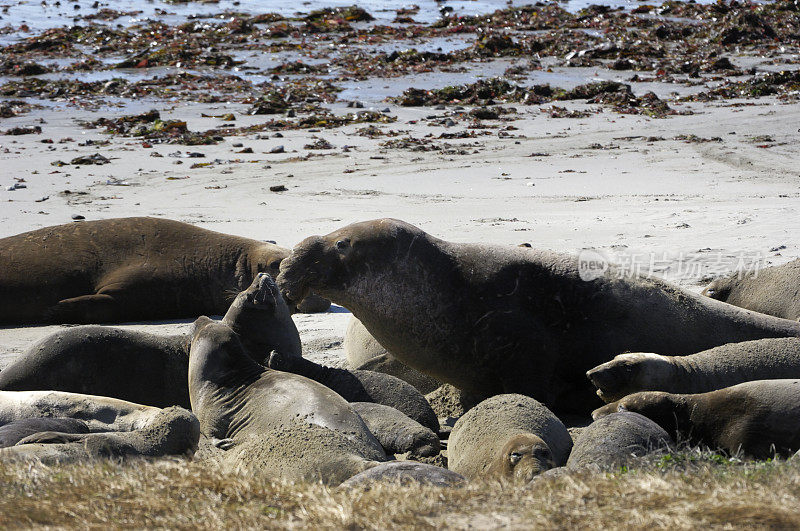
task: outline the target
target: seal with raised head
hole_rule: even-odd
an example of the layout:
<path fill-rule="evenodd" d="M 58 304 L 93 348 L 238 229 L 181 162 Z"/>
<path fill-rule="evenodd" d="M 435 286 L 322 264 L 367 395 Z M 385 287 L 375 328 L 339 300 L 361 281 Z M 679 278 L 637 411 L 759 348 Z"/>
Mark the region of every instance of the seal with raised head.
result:
<path fill-rule="evenodd" d="M 565 463 L 572 447 L 572 440 L 565 426 L 553 413 L 535 399 L 520 394 L 494 395 L 474 407 L 456 421 L 448 442 L 448 468 L 470 479 L 487 478 L 503 478 L 526 482 L 543 471 Z"/>
<path fill-rule="evenodd" d="M 632 394 L 593 411 L 593 418 L 598 419 L 618 411 L 628 411 L 638 413 L 652 420 L 671 434 L 678 434 L 677 440 L 683 439 L 695 444 L 700 444 L 732 453 L 742 452 L 756 458 L 766 458 L 775 455 L 790 456 L 800 448 L 800 379 L 778 379 L 746 382 L 726 388 L 699 394 L 674 394 L 658 391 L 649 391 Z"/>
<path fill-rule="evenodd" d="M 566 464 L 567 468 L 578 469 L 589 467 L 596 467 L 606 469 L 628 465 L 632 460 L 660 450 L 674 448 L 674 442 L 668 433 L 660 426 L 653 421 L 637 413 L 622 411 L 600 418 L 581 430 L 580 434 L 574 438 L 574 445 Z"/>
<path fill-rule="evenodd" d="M 0 459 L 36 459 L 47 464 L 110 457 L 116 458 L 133 457 L 155 457 L 171 455 L 192 455 L 197 448 L 200 432 L 198 420 L 191 412 L 179 407 L 162 409 L 105 397 L 53 391 L 0 391 L 0 425 L 19 435 L 28 428 L 43 428 L 40 432 L 27 433 L 12 446 L 0 450 Z"/>
<path fill-rule="evenodd" d="M 406 365 L 395 358 L 375 339 L 358 319 L 352 315 L 346 329 L 343 342 L 346 357 L 350 368 L 360 370 L 367 370 L 384 373 L 402 379 L 416 388 L 423 394 L 430 393 L 443 384 L 439 381 Z"/>
<path fill-rule="evenodd" d="M 158 407 L 176 406 L 190 407 L 187 379 L 191 334 L 163 336 L 121 328 L 86 325 L 61 330 L 37 342 L 0 373 L 0 390 L 53 390 L 105 396 Z M 277 290 L 269 275 L 260 272 L 248 288 L 237 295 L 223 319 L 239 336 L 248 353 L 255 360 L 265 365 L 271 351 L 279 350 L 285 358 L 300 357 L 301 349 L 299 335 L 285 304 L 270 304 Z"/>
<path fill-rule="evenodd" d="M 0 239 L 0 323 L 93 323 L 180 318 L 225 314 L 236 293 L 246 288 L 260 271 L 277 275 L 280 261 L 289 254 L 288 250 L 273 244 L 212 231 L 169 219 L 135 217 L 102 220 L 54 226 Z"/>
<path fill-rule="evenodd" d="M 326 235 L 307 238 L 282 262 L 278 283 L 289 300 L 300 300 L 311 290 L 349 309 L 384 347 L 409 366 L 478 396 L 512 393 L 529 395 L 560 412 L 587 413 L 599 403 L 584 372 L 626 351 L 649 351 L 667 355 L 692 354 L 721 344 L 771 337 L 800 336 L 800 323 L 754 313 L 691 293 L 656 278 L 630 278 L 612 266 L 602 269 L 600 275 L 585 275 L 577 256 L 510 246 L 453 243 L 440 240 L 407 223 L 390 218 L 352 224 Z"/>
<path fill-rule="evenodd" d="M 780 266 L 765 268 L 754 271 L 738 272 L 728 276 L 716 279 L 707 287 L 703 290 L 702 294 L 717 300 L 762 313 L 793 320 L 800 320 L 800 258 Z"/>
<path fill-rule="evenodd" d="M 643 391 L 663 391 L 673 393 L 701 393 L 732 386 L 743 382 L 759 380 L 800 378 L 800 338 L 771 338 L 724 345 L 687 356 L 664 356 L 652 353 L 629 353 L 617 355 L 614 359 L 588 371 L 587 376 L 597 388 L 597 395 L 606 402 L 613 402 L 633 393 Z"/>
<path fill-rule="evenodd" d="M 289 480 L 320 481 L 334 485 L 387 459 L 383 449 L 359 416 L 342 397 L 323 385 L 301 376 L 265 368 L 248 357 L 237 336 L 229 326 L 202 317 L 196 321 L 190 353 L 189 372 L 189 390 L 192 409 L 198 417 L 203 435 L 215 441 L 217 446 L 227 450 L 220 459 L 224 466 Z"/>

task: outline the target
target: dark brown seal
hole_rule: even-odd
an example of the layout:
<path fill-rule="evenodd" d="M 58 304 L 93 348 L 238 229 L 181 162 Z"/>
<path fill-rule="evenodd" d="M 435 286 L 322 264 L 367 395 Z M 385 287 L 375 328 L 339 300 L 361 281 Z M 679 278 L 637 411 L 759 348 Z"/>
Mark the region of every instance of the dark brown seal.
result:
<path fill-rule="evenodd" d="M 247 287 L 259 272 L 277 274 L 280 261 L 288 254 L 288 250 L 270 243 L 211 231 L 173 220 L 143 217 L 94 221 L 49 227 L 0 239 L 0 322 L 17 324 L 50 322 L 91 323 L 162 319 L 224 314 L 236 294 Z"/>
<path fill-rule="evenodd" d="M 744 273 L 737 273 L 714 280 L 702 293 L 708 297 L 751 310 L 783 318 L 795 320 L 800 319 L 800 258 L 784 265 L 761 269 Z"/>
<path fill-rule="evenodd" d="M 282 263 L 278 282 L 287 298 L 300 301 L 310 289 L 351 310 L 375 338 L 399 360 L 420 371 L 481 397 L 510 392 L 529 395 L 560 412 L 573 411 L 585 414 L 599 403 L 584 372 L 626 351 L 647 351 L 670 355 L 690 354 L 725 343 L 772 337 L 800 336 L 800 323 L 757 314 L 685 291 L 655 278 L 629 278 L 610 266 L 601 277 L 583 281 L 576 256 L 525 248 L 446 242 L 400 220 L 384 219 L 352 224 L 327 235 L 307 238 Z"/>
<path fill-rule="evenodd" d="M 733 453 L 741 452 L 756 458 L 766 458 L 775 455 L 790 456 L 800 448 L 800 380 L 793 379 L 748 382 L 706 393 L 692 394 L 673 394 L 656 391 L 636 393 L 594 411 L 592 416 L 597 419 L 618 411 L 632 411 L 651 419 L 671 434 L 679 434 L 678 438 Z"/>

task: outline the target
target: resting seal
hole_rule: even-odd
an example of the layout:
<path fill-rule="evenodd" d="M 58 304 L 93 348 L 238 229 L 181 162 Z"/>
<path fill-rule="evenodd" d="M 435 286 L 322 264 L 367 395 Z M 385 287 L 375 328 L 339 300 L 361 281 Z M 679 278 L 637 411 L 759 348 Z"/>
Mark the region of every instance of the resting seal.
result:
<path fill-rule="evenodd" d="M 90 323 L 164 319 L 224 314 L 235 294 L 247 287 L 259 272 L 277 274 L 280 261 L 288 255 L 288 250 L 273 244 L 211 231 L 168 219 L 137 217 L 102 220 L 54 226 L 0 239 L 0 323 L 18 324 L 50 322 Z"/>
<path fill-rule="evenodd" d="M 221 458 L 224 466 L 234 469 L 241 469 L 287 480 L 320 481 L 334 485 L 387 459 L 381 446 L 358 415 L 345 400 L 327 387 L 301 376 L 264 368 L 250 358 L 229 326 L 202 317 L 196 321 L 190 354 L 188 383 L 192 409 L 198 417 L 203 435 L 217 441 L 220 448 L 230 448 Z"/>
<path fill-rule="evenodd" d="M 163 336 L 119 328 L 88 325 L 61 330 L 36 343 L 0 373 L 0 390 L 53 390 L 105 396 L 158 407 L 177 405 L 190 408 L 187 378 L 191 334 Z M 260 272 L 246 290 L 238 294 L 222 320 L 239 335 L 251 358 L 264 364 L 272 349 L 278 349 L 288 358 L 301 356 L 299 335 L 285 304 L 268 304 L 278 292 L 269 275 Z"/>
<path fill-rule="evenodd" d="M 735 273 L 729 276 L 716 279 L 702 292 L 703 295 L 747 309 L 787 319 L 796 320 L 800 319 L 800 258 L 780 266 L 771 267 L 745 273 Z"/>
<path fill-rule="evenodd" d="M 666 356 L 650 353 L 630 353 L 618 355 L 614 359 L 587 372 L 587 376 L 598 389 L 597 394 L 606 402 L 612 402 L 632 393 L 643 391 L 664 391 L 672 393 L 702 393 L 749 381 L 775 379 L 800 378 L 800 338 L 775 338 L 728 344 L 687 356 Z"/>
<path fill-rule="evenodd" d="M 800 448 L 800 380 L 794 379 L 749 381 L 730 387 L 700 394 L 677 394 L 655 391 L 635 393 L 592 412 L 595 420 L 617 411 L 629 411 L 639 413 L 654 421 L 671 434 L 677 433 L 695 444 L 702 444 L 734 453 L 739 451 L 756 458 L 767 458 L 776 454 L 789 457 Z"/>
<path fill-rule="evenodd" d="M 577 469 L 594 466 L 604 469 L 614 468 L 626 465 L 634 458 L 643 456 L 660 449 L 675 447 L 672 439 L 664 429 L 651 420 L 637 413 L 629 412 L 619 412 L 600 418 L 582 430 L 574 440 L 574 445 L 566 464 L 569 469 Z"/>
<path fill-rule="evenodd" d="M 359 415 L 387 453 L 392 454 L 400 454 L 409 453 L 413 457 L 433 457 L 439 455 L 441 449 L 441 445 L 438 435 L 430 429 L 420 424 L 394 408 L 385 405 L 368 402 L 351 402 L 351 406 Z"/>
<path fill-rule="evenodd" d="M 430 393 L 442 385 L 439 381 L 427 375 L 413 369 L 402 363 L 389 353 L 369 332 L 357 318 L 351 316 L 344 337 L 343 344 L 348 364 L 352 369 L 367 370 L 392 375 L 405 381 L 415 387 L 423 394 Z"/>
<path fill-rule="evenodd" d="M 471 409 L 456 422 L 448 440 L 448 468 L 470 479 L 489 478 L 503 478 L 526 482 L 543 471 L 565 463 L 572 447 L 572 441 L 566 428 L 556 416 L 540 403 L 527 396 L 513 394 L 492 396 Z"/>
<path fill-rule="evenodd" d="M 771 337 L 800 336 L 800 323 L 758 314 L 696 295 L 655 278 L 629 278 L 610 266 L 601 277 L 583 280 L 576 256 L 519 247 L 453 243 L 440 240 L 407 223 L 389 218 L 353 224 L 326 235 L 307 238 L 281 263 L 278 283 L 289 300 L 300 300 L 311 290 L 351 310 L 372 335 L 404 364 L 481 397 L 504 393 L 519 393 L 531 396 L 560 412 L 586 413 L 599 403 L 584 372 L 626 351 L 647 351 L 670 355 L 690 354 L 722 344 Z"/>
<path fill-rule="evenodd" d="M 192 455 L 197 447 L 200 432 L 197 419 L 190 411 L 176 407 L 161 409 L 110 398 L 53 391 L 0 391 L 0 426 L 25 425 L 19 421 L 36 419 L 35 425 L 69 431 L 43 431 L 27 435 L 11 447 L 0 449 L 0 459 L 37 459 L 49 464 L 107 457 L 156 457 L 168 455 Z M 81 424 L 87 429 L 88 433 L 81 428 Z"/>

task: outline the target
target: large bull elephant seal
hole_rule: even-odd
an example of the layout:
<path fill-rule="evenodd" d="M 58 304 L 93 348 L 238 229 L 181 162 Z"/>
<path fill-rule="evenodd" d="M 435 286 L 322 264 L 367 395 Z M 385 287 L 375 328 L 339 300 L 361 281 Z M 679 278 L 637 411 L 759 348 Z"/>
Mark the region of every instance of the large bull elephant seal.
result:
<path fill-rule="evenodd" d="M 714 280 L 702 293 L 708 297 L 751 310 L 787 319 L 796 320 L 800 319 L 800 258 L 784 265 L 741 273 L 737 273 Z"/>
<path fill-rule="evenodd" d="M 191 334 L 163 336 L 119 328 L 90 325 L 68 328 L 45 338 L 34 345 L 0 373 L 0 390 L 53 390 L 105 396 L 158 407 L 177 405 L 190 408 L 187 378 Z M 237 296 L 222 320 L 239 335 L 251 358 L 264 364 L 272 349 L 280 350 L 286 358 L 301 356 L 299 335 L 285 304 L 271 304 L 277 291 L 268 274 L 260 273 L 248 288 Z"/>
<path fill-rule="evenodd" d="M 198 420 L 190 411 L 177 407 L 161 409 L 110 398 L 53 391 L 0 391 L 0 425 L 15 427 L 27 421 L 49 430 L 26 435 L 13 446 L 0 449 L 0 459 L 37 459 L 47 464 L 87 460 L 108 457 L 118 458 L 133 457 L 157 457 L 171 455 L 192 455 L 197 448 L 200 432 Z"/>
<path fill-rule="evenodd" d="M 384 347 L 408 366 L 481 397 L 510 392 L 529 395 L 560 412 L 586 413 L 599 403 L 584 372 L 626 351 L 648 351 L 668 355 L 690 354 L 722 344 L 771 337 L 800 336 L 800 323 L 757 314 L 691 293 L 655 278 L 630 278 L 613 266 L 603 270 L 601 276 L 587 274 L 575 256 L 518 247 L 453 243 L 434 238 L 418 228 L 398 220 L 384 219 L 352 224 L 327 235 L 307 238 L 282 262 L 278 283 L 289 300 L 300 300 L 311 290 L 349 309 Z"/>
<path fill-rule="evenodd" d="M 536 475 L 546 470 L 565 463 L 572 447 L 572 440 L 566 428 L 556 416 L 540 403 L 529 397 L 516 394 L 494 396 L 485 400 L 470 410 L 456 422 L 448 441 L 448 468 L 470 479 L 487 478 L 504 478 L 527 483 Z"/>
<path fill-rule="evenodd" d="M 674 394 L 657 391 L 635 393 L 594 411 L 593 418 L 598 419 L 618 411 L 628 411 L 638 413 L 652 420 L 671 434 L 676 434 L 692 443 L 705 445 L 732 453 L 742 452 L 756 458 L 766 458 L 775 455 L 790 456 L 800 448 L 800 379 L 783 379 L 746 382 L 734 386 L 705 393 L 693 394 Z"/>
<path fill-rule="evenodd" d="M 199 420 L 203 435 L 217 442 L 219 447 L 227 450 L 220 459 L 225 467 L 295 481 L 319 481 L 334 485 L 387 459 L 381 446 L 358 415 L 345 400 L 328 388 L 305 377 L 264 368 L 252 360 L 245 352 L 236 334 L 227 325 L 202 317 L 196 323 L 190 352 L 189 373 L 189 390 L 192 408 Z"/>
<path fill-rule="evenodd" d="M 320 365 L 304 358 L 287 356 L 275 351 L 269 358 L 268 365 L 271 369 L 302 375 L 330 388 L 349 402 L 373 402 L 394 408 L 434 432 L 438 432 L 440 427 L 438 417 L 424 396 L 415 388 L 401 379 L 385 374 L 362 370 L 348 370 Z"/>
<path fill-rule="evenodd" d="M 620 354 L 613 359 L 587 372 L 587 376 L 597 388 L 597 394 L 606 402 L 613 402 L 633 393 L 643 391 L 663 391 L 673 393 L 701 393 L 732 386 L 743 382 L 759 380 L 800 378 L 800 338 L 773 338 L 728 344 L 687 356 L 666 356 L 650 353 L 632 353 Z"/>
<path fill-rule="evenodd" d="M 574 440 L 574 445 L 566 464 L 567 468 L 578 469 L 589 467 L 598 467 L 602 469 L 615 468 L 629 464 L 634 458 L 641 457 L 656 451 L 674 447 L 674 442 L 668 433 L 653 421 L 637 413 L 623 411 L 600 418 L 582 430 Z"/>
<path fill-rule="evenodd" d="M 346 357 L 350 368 L 385 373 L 401 379 L 415 387 L 423 394 L 428 394 L 442 385 L 439 381 L 427 375 L 409 367 L 395 358 L 375 339 L 358 319 L 352 316 L 346 328 L 343 343 Z"/>
<path fill-rule="evenodd" d="M 168 219 L 138 217 L 93 221 L 50 227 L 0 239 L 0 323 L 95 323 L 221 315 L 226 312 L 235 294 L 247 287 L 259 272 L 277 274 L 280 261 L 288 254 L 288 250 L 270 243 L 211 231 Z"/>

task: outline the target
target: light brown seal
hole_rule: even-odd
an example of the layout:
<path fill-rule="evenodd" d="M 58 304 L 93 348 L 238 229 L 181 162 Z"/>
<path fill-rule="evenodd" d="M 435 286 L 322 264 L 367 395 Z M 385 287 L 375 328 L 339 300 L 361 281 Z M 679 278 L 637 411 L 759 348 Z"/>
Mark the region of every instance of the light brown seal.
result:
<path fill-rule="evenodd" d="M 572 441 L 566 428 L 560 420 L 542 404 L 532 398 L 517 394 L 492 396 L 471 409 L 456 422 L 448 441 L 448 468 L 470 479 L 493 478 L 503 478 L 517 481 L 528 482 L 536 475 L 548 469 L 565 464 L 572 447 Z"/>
<path fill-rule="evenodd" d="M 756 271 L 740 272 L 714 280 L 702 293 L 708 297 L 751 310 L 783 318 L 795 320 L 800 319 L 800 258 L 780 266 L 765 268 Z"/>
<path fill-rule="evenodd" d="M 593 411 L 593 417 L 597 419 L 617 411 L 629 411 L 638 413 L 654 421 L 671 434 L 679 433 L 679 437 L 696 444 L 702 444 L 731 453 L 741 452 L 756 458 L 767 458 L 776 454 L 789 457 L 800 448 L 800 379 L 782 379 L 747 382 L 711 392 L 695 394 L 674 394 L 656 391 L 636 393 Z"/>
<path fill-rule="evenodd" d="M 418 370 L 480 397 L 512 392 L 531 396 L 560 412 L 572 411 L 585 414 L 599 403 L 584 372 L 626 351 L 648 351 L 668 355 L 692 354 L 721 344 L 771 337 L 800 336 L 800 323 L 758 314 L 691 293 L 656 278 L 630 278 L 611 265 L 598 277 L 584 276 L 577 256 L 510 246 L 453 243 L 440 240 L 407 223 L 389 218 L 352 224 L 327 235 L 307 238 L 282 263 L 278 283 L 289 300 L 300 300 L 311 290 L 349 309 L 396 358 Z"/>
<path fill-rule="evenodd" d="M 701 393 L 732 386 L 743 382 L 759 380 L 800 378 L 800 338 L 771 338 L 724 345 L 687 356 L 664 356 L 652 353 L 629 353 L 618 355 L 614 359 L 588 371 L 587 376 L 597 388 L 597 394 L 606 402 L 612 402 L 632 393 L 643 391 L 663 391 L 673 393 Z"/>
<path fill-rule="evenodd" d="M 212 231 L 168 219 L 137 217 L 93 221 L 48 227 L 0 239 L 0 322 L 17 324 L 51 322 L 64 323 L 93 323 L 164 319 L 225 314 L 235 294 L 247 288 L 259 272 L 277 274 L 280 261 L 288 254 L 288 250 L 273 244 Z"/>
<path fill-rule="evenodd" d="M 0 390 L 54 390 L 111 397 L 158 407 L 177 405 L 190 408 L 187 374 L 191 334 L 163 336 L 121 328 L 87 325 L 61 330 L 37 342 L 0 373 Z M 223 319 L 238 335 L 251 358 L 265 365 L 272 350 L 279 350 L 286 358 L 301 357 L 300 338 L 285 303 L 274 304 L 274 296 L 281 296 L 267 273 L 259 273 L 248 288 L 237 295 Z"/>
<path fill-rule="evenodd" d="M 359 416 L 342 397 L 326 387 L 302 376 L 264 368 L 249 358 L 236 335 L 229 326 L 203 317 L 196 322 L 190 353 L 189 372 L 189 392 L 193 410 L 198 417 L 203 435 L 215 441 L 220 448 L 228 449 L 220 459 L 226 467 L 293 481 L 319 481 L 334 485 L 387 459 L 383 449 Z"/>

